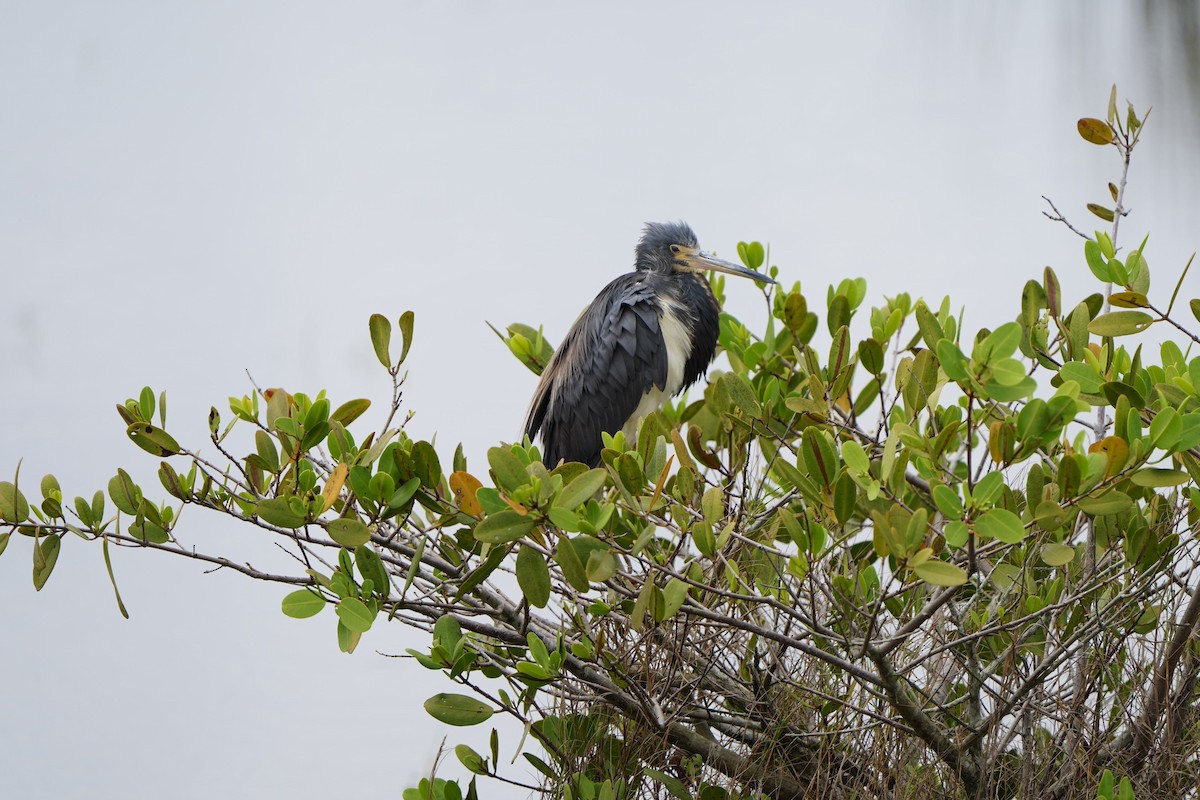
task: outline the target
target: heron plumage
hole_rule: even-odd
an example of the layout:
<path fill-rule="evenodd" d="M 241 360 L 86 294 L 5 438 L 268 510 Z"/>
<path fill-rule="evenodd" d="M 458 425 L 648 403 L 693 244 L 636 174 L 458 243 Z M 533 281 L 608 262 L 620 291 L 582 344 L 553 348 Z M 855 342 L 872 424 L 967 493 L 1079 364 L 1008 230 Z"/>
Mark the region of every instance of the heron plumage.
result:
<path fill-rule="evenodd" d="M 720 308 L 701 270 L 716 269 L 770 282 L 770 278 L 700 253 L 692 230 L 683 223 L 648 224 L 636 250 L 635 271 L 611 281 L 577 319 L 543 371 L 526 418 L 525 433 L 532 439 L 541 433 L 544 462 L 551 467 L 562 460 L 599 465 L 602 433 L 624 431 L 628 439 L 635 435 L 642 418 L 702 377 L 716 353 Z"/>

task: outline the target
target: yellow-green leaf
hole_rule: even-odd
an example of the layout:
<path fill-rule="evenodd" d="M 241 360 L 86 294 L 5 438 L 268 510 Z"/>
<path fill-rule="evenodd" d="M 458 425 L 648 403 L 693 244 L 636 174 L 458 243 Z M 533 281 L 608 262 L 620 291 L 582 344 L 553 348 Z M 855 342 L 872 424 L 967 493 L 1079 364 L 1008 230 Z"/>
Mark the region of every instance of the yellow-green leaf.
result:
<path fill-rule="evenodd" d="M 281 605 L 283 613 L 289 617 L 300 619 L 311 617 L 320 612 L 326 605 L 325 599 L 316 591 L 308 589 L 302 589 L 284 596 Z"/>
<path fill-rule="evenodd" d="M 23 493 L 12 482 L 0 482 L 0 520 L 11 523 L 20 523 L 29 518 L 29 505 Z"/>
<path fill-rule="evenodd" d="M 1019 517 L 1008 509 L 994 508 L 981 515 L 975 522 L 975 529 L 981 535 L 1010 544 L 1018 543 L 1026 536 L 1026 531 Z"/>
<path fill-rule="evenodd" d="M 1149 301 L 1144 293 L 1132 291 L 1121 291 L 1111 294 L 1109 298 L 1111 305 L 1123 308 L 1145 308 L 1149 307 Z"/>
<path fill-rule="evenodd" d="M 329 522 L 326 528 L 331 538 L 340 545 L 347 548 L 354 548 L 366 543 L 370 540 L 370 532 L 366 524 L 356 518 L 351 517 L 337 519 Z"/>
<path fill-rule="evenodd" d="M 573 511 L 590 499 L 604 486 L 608 473 L 605 469 L 596 468 L 587 471 L 572 480 L 563 490 L 554 504 Z"/>
<path fill-rule="evenodd" d="M 678 578 L 672 578 L 663 589 L 663 604 L 659 621 L 667 619 L 675 615 L 681 608 L 687 596 L 689 587 L 687 583 Z"/>
<path fill-rule="evenodd" d="M 1124 310 L 1105 313 L 1098 316 L 1088 324 L 1087 329 L 1091 334 L 1104 337 L 1123 336 L 1142 332 L 1156 321 L 1153 317 L 1141 311 Z"/>
<path fill-rule="evenodd" d="M 1074 560 L 1076 552 L 1073 546 L 1053 542 L 1049 542 L 1042 546 L 1040 555 L 1043 562 L 1051 566 L 1062 566 Z"/>
<path fill-rule="evenodd" d="M 341 623 L 353 633 L 362 633 L 367 631 L 371 628 L 376 614 L 363 602 L 355 597 L 342 598 L 336 609 L 336 613 Z"/>
<path fill-rule="evenodd" d="M 424 708 L 432 717 L 443 723 L 455 726 L 470 726 L 485 722 L 494 714 L 493 709 L 475 698 L 459 694 L 439 693 L 425 701 Z"/>
<path fill-rule="evenodd" d="M 551 584 L 549 569 L 544 556 L 532 547 L 525 545 L 520 548 L 516 559 L 515 570 L 518 583 L 525 597 L 533 607 L 543 608 L 549 603 Z"/>
<path fill-rule="evenodd" d="M 1101 145 L 1111 144 L 1114 140 L 1114 133 L 1111 127 L 1104 121 L 1092 118 L 1081 118 L 1076 125 L 1081 137 L 1092 144 Z"/>
<path fill-rule="evenodd" d="M 914 573 L 923 581 L 933 585 L 949 587 L 962 585 L 967 582 L 968 577 L 966 572 L 958 566 L 937 560 L 930 560 L 919 564 L 912 568 Z"/>
<path fill-rule="evenodd" d="M 1188 482 L 1190 478 L 1188 473 L 1179 470 L 1155 468 L 1145 468 L 1133 474 L 1131 480 L 1135 485 L 1152 488 L 1163 488 L 1181 485 Z"/>
<path fill-rule="evenodd" d="M 370 406 L 370 400 L 363 398 L 358 398 L 346 402 L 340 405 L 332 414 L 329 421 L 332 422 L 336 421 L 343 426 L 347 426 L 363 414 Z"/>
<path fill-rule="evenodd" d="M 278 497 L 258 502 L 255 512 L 259 518 L 270 524 L 286 528 L 298 528 L 305 524 L 306 516 L 290 504 L 288 497 Z M 117 496 L 113 495 L 114 502 L 117 502 Z M 110 495 L 113 487 L 110 483 Z"/>
<path fill-rule="evenodd" d="M 402 313 L 398 321 L 398 325 L 402 335 L 402 352 L 398 363 L 402 364 L 406 359 L 412 343 L 415 317 L 413 312 L 410 310 Z"/>
<path fill-rule="evenodd" d="M 389 351 L 390 347 L 391 323 L 386 317 L 380 314 L 372 314 L 369 319 L 369 328 L 372 345 L 377 358 L 382 365 L 389 370 L 392 366 Z"/>
<path fill-rule="evenodd" d="M 59 536 L 51 535 L 43 539 L 33 550 L 33 582 L 36 590 L 40 591 L 45 584 L 54 568 L 60 551 L 61 541 Z"/>
<path fill-rule="evenodd" d="M 1077 506 L 1086 513 L 1092 516 L 1100 516 L 1119 513 L 1129 509 L 1132 505 L 1132 501 L 1128 494 L 1113 490 L 1097 497 L 1082 497 L 1077 500 Z"/>
<path fill-rule="evenodd" d="M 529 533 L 537 522 L 532 515 L 522 515 L 511 509 L 505 509 L 490 515 L 476 526 L 474 533 L 475 538 L 482 543 L 499 544 L 515 541 Z"/>

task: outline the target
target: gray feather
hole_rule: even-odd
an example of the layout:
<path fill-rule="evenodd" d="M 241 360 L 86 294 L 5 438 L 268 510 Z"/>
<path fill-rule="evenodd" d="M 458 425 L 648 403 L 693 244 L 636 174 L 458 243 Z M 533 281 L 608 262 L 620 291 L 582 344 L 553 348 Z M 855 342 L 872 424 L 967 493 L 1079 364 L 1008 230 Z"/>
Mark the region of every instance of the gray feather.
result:
<path fill-rule="evenodd" d="M 562 460 L 577 461 L 594 466 L 600 462 L 601 433 L 620 431 L 651 388 L 666 389 L 668 365 L 667 352 L 659 322 L 662 310 L 654 289 L 655 276 L 640 271 L 619 277 L 607 286 L 574 324 L 542 374 L 527 417 L 525 432 L 532 439 L 540 433 L 543 441 L 543 459 L 550 467 Z"/>

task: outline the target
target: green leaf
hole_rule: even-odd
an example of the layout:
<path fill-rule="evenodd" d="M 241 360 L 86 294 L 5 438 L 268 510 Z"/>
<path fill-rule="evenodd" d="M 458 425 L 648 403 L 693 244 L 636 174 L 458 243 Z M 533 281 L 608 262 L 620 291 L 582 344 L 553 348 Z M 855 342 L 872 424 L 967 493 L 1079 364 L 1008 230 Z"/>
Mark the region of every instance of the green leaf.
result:
<path fill-rule="evenodd" d="M 307 520 L 305 515 L 290 504 L 288 497 L 279 497 L 261 501 L 257 504 L 255 513 L 261 519 L 270 524 L 285 528 L 295 529 L 305 524 Z M 120 503 L 114 494 L 114 502 Z M 110 483 L 110 495 L 113 490 Z"/>
<path fill-rule="evenodd" d="M 1048 542 L 1042 546 L 1040 556 L 1043 562 L 1050 566 L 1058 567 L 1069 563 L 1075 559 L 1076 552 L 1073 546 L 1052 542 Z"/>
<path fill-rule="evenodd" d="M 595 468 L 583 473 L 571 481 L 563 490 L 555 502 L 555 505 L 572 510 L 585 503 L 604 487 L 608 473 L 605 469 Z"/>
<path fill-rule="evenodd" d="M 612 553 L 607 550 L 595 549 L 589 553 L 585 565 L 585 574 L 590 582 L 602 583 L 614 576 L 617 566 L 616 560 Z"/>
<path fill-rule="evenodd" d="M 975 349 L 976 357 L 988 363 L 1011 356 L 1015 351 L 1020 342 L 1021 336 L 1020 326 L 1015 322 L 1008 322 L 999 326 L 989 334 Z"/>
<path fill-rule="evenodd" d="M 486 559 L 466 576 L 459 585 L 452 602 L 456 602 L 468 594 L 490 577 L 500 564 L 507 556 L 511 548 L 495 547 L 491 551 Z"/>
<path fill-rule="evenodd" d="M 463 636 L 461 626 L 454 615 L 447 613 L 438 618 L 434 625 L 433 632 L 433 642 L 448 652 L 452 651 L 457 647 Z"/>
<path fill-rule="evenodd" d="M 855 441 L 848 439 L 842 443 L 842 456 L 848 470 L 861 476 L 869 475 L 870 467 L 870 460 L 863 448 Z"/>
<path fill-rule="evenodd" d="M 968 376 L 968 361 L 956 345 L 950 340 L 942 338 L 936 344 L 936 354 L 944 372 L 950 380 L 957 381 L 965 380 Z"/>
<path fill-rule="evenodd" d="M 644 770 L 646 775 L 659 783 L 677 800 L 693 800 L 692 795 L 680 780 L 671 775 L 652 769 L 648 768 Z"/>
<path fill-rule="evenodd" d="M 947 544 L 956 548 L 964 546 L 968 541 L 970 529 L 968 525 L 964 522 L 958 521 L 953 521 L 944 526 L 943 531 L 943 536 Z"/>
<path fill-rule="evenodd" d="M 1059 372 L 1060 378 L 1064 381 L 1072 380 L 1079 384 L 1081 391 L 1087 394 L 1099 394 L 1104 384 L 1104 377 L 1088 364 L 1076 361 L 1064 363 Z"/>
<path fill-rule="evenodd" d="M 765 256 L 763 245 L 759 242 L 756 241 L 752 242 L 739 242 L 737 246 L 737 251 L 740 259 L 744 265 L 750 269 L 756 270 L 763 264 Z"/>
<path fill-rule="evenodd" d="M 522 756 L 542 774 L 551 779 L 557 780 L 557 773 L 543 760 L 531 753 L 522 753 Z"/>
<path fill-rule="evenodd" d="M 646 479 L 639 461 L 632 452 L 621 453 L 615 464 L 617 473 L 623 486 L 630 492 L 634 494 L 640 494 L 645 487 Z"/>
<path fill-rule="evenodd" d="M 1113 490 L 1097 497 L 1089 496 L 1079 498 L 1075 504 L 1083 511 L 1093 517 L 1121 513 L 1132 507 L 1132 501 L 1128 494 Z"/>
<path fill-rule="evenodd" d="M 425 701 L 424 706 L 427 713 L 438 721 L 455 726 L 469 726 L 486 722 L 494 713 L 491 707 L 472 697 L 459 694 L 439 693 Z"/>
<path fill-rule="evenodd" d="M 29 518 L 29 505 L 23 494 L 12 482 L 0 482 L 0 518 L 9 523 L 21 523 Z"/>
<path fill-rule="evenodd" d="M 568 532 L 573 532 L 577 533 L 582 531 L 582 527 L 579 515 L 574 512 L 558 506 L 553 506 L 547 511 L 547 515 L 552 523 L 561 530 Z"/>
<path fill-rule="evenodd" d="M 879 375 L 883 370 L 885 365 L 883 348 L 881 344 L 872 337 L 861 341 L 858 348 L 859 361 L 868 372 L 873 375 Z"/>
<path fill-rule="evenodd" d="M 413 499 L 422 484 L 422 480 L 418 477 L 412 477 L 393 492 L 387 503 L 385 516 L 392 516 L 404 510 Z"/>
<path fill-rule="evenodd" d="M 947 587 L 958 586 L 967 582 L 968 577 L 966 572 L 958 566 L 937 560 L 928 560 L 913 567 L 913 571 L 922 581 L 934 585 Z"/>
<path fill-rule="evenodd" d="M 914 309 L 915 317 L 922 337 L 929 348 L 936 348 L 938 342 L 946 337 L 944 330 L 924 301 L 918 301 Z"/>
<path fill-rule="evenodd" d="M 522 515 L 512 509 L 506 509 L 490 515 L 477 525 L 473 533 L 477 541 L 492 544 L 502 544 L 518 540 L 529 533 L 536 524 L 536 519 L 531 515 Z"/>
<path fill-rule="evenodd" d="M 362 633 L 349 629 L 340 619 L 337 626 L 337 633 L 339 649 L 343 652 L 348 653 L 353 653 L 361 639 Z"/>
<path fill-rule="evenodd" d="M 1108 222 L 1113 222 L 1115 218 L 1115 214 L 1114 211 L 1098 204 L 1094 203 L 1088 203 L 1086 206 L 1088 210 L 1096 216 Z"/>
<path fill-rule="evenodd" d="M 149 386 L 145 386 L 140 392 L 138 404 L 138 410 L 144 420 L 149 421 L 153 418 L 155 407 L 155 396 L 153 391 Z"/>
<path fill-rule="evenodd" d="M 497 486 L 508 491 L 512 491 L 529 483 L 529 475 L 526 470 L 525 464 L 513 451 L 511 447 L 500 446 L 489 448 L 487 455 L 492 474 Z"/>
<path fill-rule="evenodd" d="M 56 498 L 61 498 L 62 494 L 60 485 L 54 474 L 47 474 L 41 479 L 40 488 L 43 498 L 47 499 Z"/>
<path fill-rule="evenodd" d="M 4 533 L 0 535 L 0 555 L 2 555 L 6 548 L 10 539 L 11 535 L 10 533 Z"/>
<path fill-rule="evenodd" d="M 947 518 L 951 520 L 958 520 L 962 518 L 964 511 L 963 502 L 956 491 L 943 484 L 934 484 L 932 491 L 933 500 L 939 511 Z"/>
<path fill-rule="evenodd" d="M 326 529 L 331 538 L 340 545 L 347 548 L 354 548 L 364 544 L 370 540 L 370 532 L 366 524 L 357 518 L 352 517 L 348 518 L 341 518 L 333 520 L 327 524 Z"/>
<path fill-rule="evenodd" d="M 700 553 L 706 557 L 711 558 L 716 550 L 716 543 L 712 525 L 704 521 L 700 521 L 693 524 L 690 530 L 691 535 L 696 546 Z"/>
<path fill-rule="evenodd" d="M 1153 317 L 1141 311 L 1124 310 L 1105 313 L 1100 315 L 1091 321 L 1087 328 L 1091 334 L 1104 337 L 1111 337 L 1129 335 L 1142 332 L 1156 321 Z"/>
<path fill-rule="evenodd" d="M 102 551 L 108 576 L 112 585 L 118 606 L 120 612 L 125 619 L 129 619 L 129 614 L 124 604 L 118 589 L 113 570 L 109 551 L 108 538 L 104 536 L 103 540 Z M 0 553 L 2 553 L 4 548 L 4 541 L 0 541 Z M 7 533 L 3 538 L 7 539 Z"/>
<path fill-rule="evenodd" d="M 1013 358 L 1002 358 L 991 365 L 992 379 L 1003 386 L 1013 386 L 1022 382 L 1027 375 L 1026 367 L 1019 361 Z"/>
<path fill-rule="evenodd" d="M 371 401 L 363 398 L 358 398 L 346 402 L 339 406 L 330 416 L 330 422 L 338 422 L 343 426 L 347 426 L 363 414 L 371 406 Z"/>
<path fill-rule="evenodd" d="M 801 454 L 809 475 L 822 486 L 827 489 L 831 487 L 838 471 L 837 452 L 827 439 L 823 431 L 815 427 L 805 429 L 802 439 L 801 448 Z"/>
<path fill-rule="evenodd" d="M 282 612 L 289 617 L 299 619 L 311 617 L 320 612 L 326 605 L 325 599 L 316 591 L 308 589 L 302 589 L 285 595 L 282 601 Z"/>
<path fill-rule="evenodd" d="M 852 477 L 844 471 L 841 476 L 835 481 L 833 489 L 834 513 L 838 523 L 845 525 L 852 519 L 857 508 L 858 494 L 858 489 Z"/>
<path fill-rule="evenodd" d="M 994 380 L 988 381 L 984 387 L 987 397 L 998 402 L 1011 402 L 1029 396 L 1038 387 L 1036 382 L 1032 377 L 1026 376 L 1015 384 L 1006 385 Z"/>
<path fill-rule="evenodd" d="M 568 584 L 579 592 L 587 592 L 590 588 L 584 564 L 571 540 L 564 536 L 559 542 L 555 550 L 554 559 L 559 565 Z"/>
<path fill-rule="evenodd" d="M 369 321 L 370 336 L 377 359 L 384 367 L 390 370 L 392 366 L 389 352 L 391 332 L 391 323 L 386 317 L 380 314 L 371 314 Z"/>
<path fill-rule="evenodd" d="M 1148 432 L 1153 446 L 1168 451 L 1172 450 L 1183 434 L 1183 420 L 1179 413 L 1172 407 L 1166 407 L 1155 416 L 1150 425 Z"/>
<path fill-rule="evenodd" d="M 1189 301 L 1189 307 L 1197 321 L 1200 321 L 1200 299 L 1193 299 Z"/>
<path fill-rule="evenodd" d="M 364 633 L 371 628 L 376 614 L 368 606 L 356 597 L 347 597 L 342 599 L 336 608 L 336 614 L 343 625 L 353 633 Z"/>
<path fill-rule="evenodd" d="M 118 469 L 118 474 L 108 483 L 108 492 L 114 503 L 122 512 L 129 514 L 135 514 L 141 502 L 142 496 L 141 490 L 134 483 L 131 477 L 122 469 Z"/>
<path fill-rule="evenodd" d="M 390 585 L 389 576 L 381 558 L 372 548 L 358 545 L 355 549 L 355 562 L 363 579 L 370 579 L 374 585 L 376 591 L 387 597 Z"/>
<path fill-rule="evenodd" d="M 522 592 L 531 605 L 538 608 L 544 608 L 548 603 L 550 597 L 551 581 L 548 565 L 543 555 L 531 546 L 525 545 L 520 547 L 516 558 L 515 569 L 517 579 Z"/>
<path fill-rule="evenodd" d="M 1146 468 L 1134 473 L 1131 477 L 1132 483 L 1138 486 L 1153 488 L 1163 488 L 1181 485 L 1190 481 L 1190 476 L 1186 472 L 1170 469 Z"/>
<path fill-rule="evenodd" d="M 1101 779 L 1097 788 L 1097 794 L 1098 800 L 1116 800 L 1114 795 L 1115 787 L 1115 781 L 1114 776 L 1111 770 L 1105 769 L 1102 774 Z"/>
<path fill-rule="evenodd" d="M 746 378 L 736 373 L 731 373 L 724 376 L 731 402 L 746 416 L 752 418 L 758 418 L 761 414 L 761 407 L 755 396 L 753 388 Z"/>
<path fill-rule="evenodd" d="M 460 744 L 455 747 L 455 753 L 461 764 L 471 773 L 481 775 L 488 775 L 487 764 L 484 757 L 465 744 Z"/>
<path fill-rule="evenodd" d="M 33 583 L 37 592 L 42 589 L 54 568 L 59 554 L 61 543 L 60 536 L 51 535 L 44 538 L 33 550 Z"/>
<path fill-rule="evenodd" d="M 972 505 L 977 508 L 985 508 L 993 504 L 1000 495 L 1005 484 L 1003 474 L 997 471 L 993 471 L 986 474 L 976 483 L 972 490 Z"/>
<path fill-rule="evenodd" d="M 1098 242 L 1088 239 L 1084 245 L 1084 253 L 1086 262 L 1090 270 L 1097 279 L 1105 283 L 1112 282 L 1112 273 L 1104 257 L 1101 246 Z"/>
<path fill-rule="evenodd" d="M 723 518 L 725 511 L 725 503 L 724 492 L 720 486 L 713 486 L 706 490 L 701 499 L 701 508 L 703 519 L 711 524 L 715 524 Z"/>
<path fill-rule="evenodd" d="M 410 310 L 404 312 L 398 320 L 398 326 L 402 335 L 402 352 L 398 364 L 402 364 L 406 359 L 412 343 L 415 317 L 413 312 Z"/>
<path fill-rule="evenodd" d="M 1011 511 L 999 508 L 993 508 L 985 513 L 975 520 L 975 529 L 980 535 L 1010 544 L 1018 543 L 1026 536 L 1026 531 L 1019 517 Z"/>
<path fill-rule="evenodd" d="M 663 589 L 663 598 L 662 615 L 658 621 L 668 619 L 676 614 L 682 606 L 687 596 L 689 585 L 679 578 L 672 578 Z"/>

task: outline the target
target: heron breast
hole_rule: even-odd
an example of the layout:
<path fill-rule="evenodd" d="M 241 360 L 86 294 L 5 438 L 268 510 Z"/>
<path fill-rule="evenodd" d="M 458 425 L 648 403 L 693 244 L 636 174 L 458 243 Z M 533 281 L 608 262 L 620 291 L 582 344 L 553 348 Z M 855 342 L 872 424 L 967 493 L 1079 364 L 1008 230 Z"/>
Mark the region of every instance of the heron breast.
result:
<path fill-rule="evenodd" d="M 642 419 L 662 407 L 666 400 L 678 393 L 683 388 L 684 368 L 692 348 L 692 331 L 678 307 L 670 301 L 664 301 L 659 319 L 659 326 L 667 356 L 667 374 L 665 387 L 652 386 L 643 396 L 636 409 L 622 428 L 627 440 L 633 442 Z"/>

